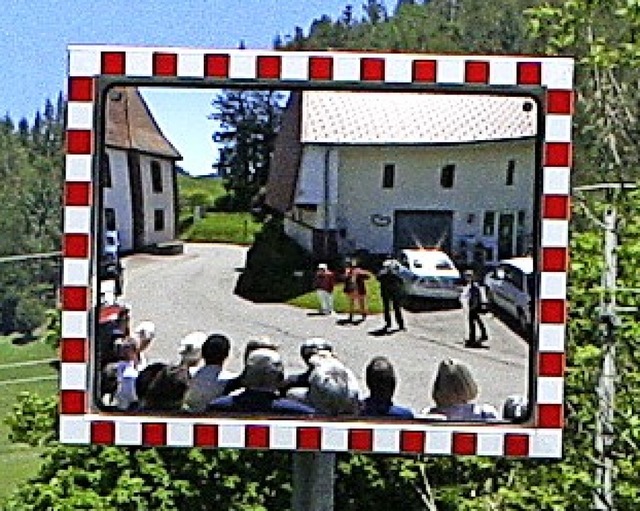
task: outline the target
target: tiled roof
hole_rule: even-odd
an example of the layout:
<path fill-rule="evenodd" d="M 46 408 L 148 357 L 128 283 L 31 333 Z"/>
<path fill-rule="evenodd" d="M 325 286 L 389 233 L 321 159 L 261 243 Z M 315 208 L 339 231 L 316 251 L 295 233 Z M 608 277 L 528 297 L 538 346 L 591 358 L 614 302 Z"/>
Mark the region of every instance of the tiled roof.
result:
<path fill-rule="evenodd" d="M 358 144 L 451 144 L 523 138 L 535 136 L 537 132 L 537 107 L 533 100 L 523 97 L 474 94 L 412 93 L 399 92 L 305 91 L 303 97 L 302 143 Z"/>
<path fill-rule="evenodd" d="M 178 151 L 163 134 L 154 119 L 138 90 L 134 87 L 114 87 L 107 92 L 106 107 L 106 145 L 123 149 L 130 149 L 178 160 L 183 158 Z"/>

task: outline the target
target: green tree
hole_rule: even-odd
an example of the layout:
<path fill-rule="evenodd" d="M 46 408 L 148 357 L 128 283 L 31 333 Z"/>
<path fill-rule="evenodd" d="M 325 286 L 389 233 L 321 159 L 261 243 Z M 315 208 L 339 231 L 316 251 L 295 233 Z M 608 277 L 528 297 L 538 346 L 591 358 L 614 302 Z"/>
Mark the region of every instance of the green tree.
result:
<path fill-rule="evenodd" d="M 219 174 L 226 178 L 226 187 L 232 195 L 236 210 L 248 210 L 251 204 L 251 200 L 266 182 L 276 134 L 279 127 L 283 107 L 284 95 L 280 92 L 268 90 L 253 90 L 229 89 L 221 92 L 213 101 L 214 111 L 210 117 L 219 122 L 220 129 L 214 133 L 213 138 L 216 143 L 221 144 L 218 161 L 216 165 Z"/>

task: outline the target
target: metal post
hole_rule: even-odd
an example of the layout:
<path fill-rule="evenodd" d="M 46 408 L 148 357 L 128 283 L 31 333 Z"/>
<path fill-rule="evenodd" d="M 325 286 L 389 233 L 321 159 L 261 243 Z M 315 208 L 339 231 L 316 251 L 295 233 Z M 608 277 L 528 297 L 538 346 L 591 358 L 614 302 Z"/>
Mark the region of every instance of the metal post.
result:
<path fill-rule="evenodd" d="M 614 438 L 614 431 L 613 427 L 615 404 L 616 355 L 615 330 L 618 319 L 616 313 L 617 239 L 616 227 L 617 223 L 616 205 L 608 205 L 604 214 L 604 247 L 605 265 L 603 275 L 603 296 L 601 302 L 601 313 L 603 333 L 603 363 L 597 393 L 599 402 L 596 424 L 596 451 L 598 458 L 598 464 L 596 468 L 596 479 L 597 487 L 594 497 L 596 510 L 614 510 L 613 503 L 612 483 L 614 466 L 610 451 Z"/>
<path fill-rule="evenodd" d="M 335 453 L 319 452 L 293 452 L 293 484 L 292 511 L 334 511 Z"/>

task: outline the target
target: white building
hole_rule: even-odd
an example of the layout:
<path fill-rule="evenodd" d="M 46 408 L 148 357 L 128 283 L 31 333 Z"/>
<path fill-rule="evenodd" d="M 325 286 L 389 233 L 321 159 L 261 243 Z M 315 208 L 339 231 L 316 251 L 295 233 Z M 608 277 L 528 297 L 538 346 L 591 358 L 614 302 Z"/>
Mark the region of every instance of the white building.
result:
<path fill-rule="evenodd" d="M 533 233 L 538 105 L 529 97 L 500 95 L 373 92 L 304 91 L 292 94 L 276 144 L 266 196 L 267 205 L 285 214 L 285 231 L 302 246 L 320 256 L 354 253 L 359 250 L 380 254 L 411 246 L 440 246 L 466 263 L 479 256 L 489 262 L 528 252 Z"/>
<path fill-rule="evenodd" d="M 122 250 L 126 252 L 141 250 L 162 243 L 173 241 L 176 236 L 178 204 L 177 176 L 175 166 L 181 155 L 162 133 L 152 116 L 145 102 L 135 87 L 115 87 L 107 93 L 105 120 L 105 145 L 101 171 L 104 229 L 118 231 Z"/>

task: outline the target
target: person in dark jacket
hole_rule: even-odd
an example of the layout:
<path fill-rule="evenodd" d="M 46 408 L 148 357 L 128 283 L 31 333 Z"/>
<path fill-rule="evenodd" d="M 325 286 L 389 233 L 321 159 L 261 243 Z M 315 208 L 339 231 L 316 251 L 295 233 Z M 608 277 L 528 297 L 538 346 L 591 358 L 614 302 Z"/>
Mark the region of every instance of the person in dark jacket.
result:
<path fill-rule="evenodd" d="M 370 394 L 361 404 L 361 408 L 360 415 L 372 417 L 388 417 L 410 419 L 415 418 L 412 410 L 406 407 L 395 405 L 393 399 L 397 382 L 395 373 L 392 363 L 385 357 L 379 356 L 373 358 L 367 366 L 366 370 L 365 379 L 366 384 L 369 390 Z"/>
<path fill-rule="evenodd" d="M 219 397 L 208 406 L 209 411 L 222 411 L 271 415 L 311 415 L 315 413 L 315 408 L 294 400 L 280 397 L 279 389 L 284 378 L 284 370 L 282 361 L 277 351 L 266 348 L 260 348 L 251 352 L 247 360 L 243 375 L 244 390 L 235 395 Z"/>
<path fill-rule="evenodd" d="M 472 270 L 467 270 L 464 274 L 466 284 L 460 298 L 464 309 L 466 307 L 469 336 L 464 346 L 472 348 L 482 347 L 482 342 L 488 340 L 488 335 L 486 327 L 481 318 L 481 313 L 483 312 L 482 303 L 482 292 L 478 283 Z M 480 331 L 480 337 L 476 337 L 476 325 Z"/>
<path fill-rule="evenodd" d="M 403 286 L 403 280 L 397 271 L 399 263 L 393 259 L 389 258 L 384 261 L 381 270 L 377 275 L 380 285 L 381 298 L 383 305 L 385 324 L 382 331 L 388 331 L 392 328 L 391 308 L 393 308 L 396 323 L 399 330 L 405 330 L 405 325 L 402 312 Z"/>

